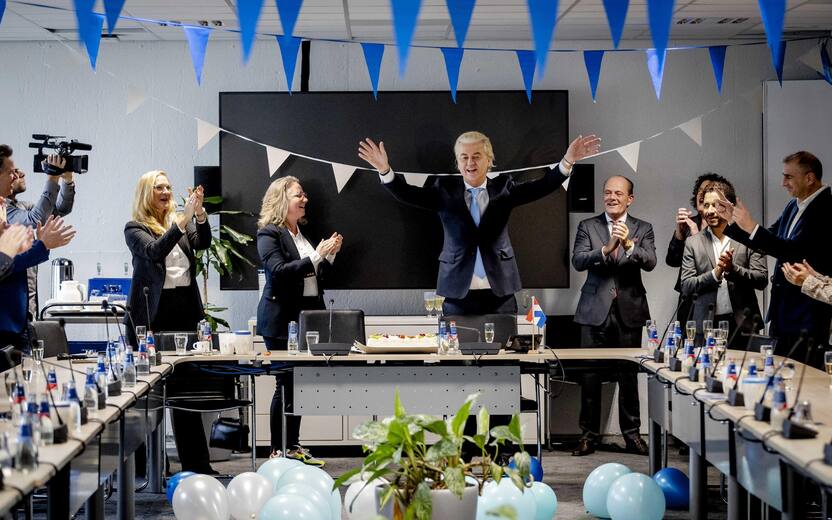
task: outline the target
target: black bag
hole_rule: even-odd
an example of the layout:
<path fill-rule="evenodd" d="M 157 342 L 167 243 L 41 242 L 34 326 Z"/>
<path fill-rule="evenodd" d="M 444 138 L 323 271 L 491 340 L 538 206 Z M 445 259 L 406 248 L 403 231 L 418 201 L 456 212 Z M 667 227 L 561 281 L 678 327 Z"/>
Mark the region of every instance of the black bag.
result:
<path fill-rule="evenodd" d="M 212 423 L 209 447 L 218 448 L 239 452 L 246 452 L 251 449 L 248 445 L 249 431 L 249 426 L 242 423 L 242 418 L 220 417 Z"/>

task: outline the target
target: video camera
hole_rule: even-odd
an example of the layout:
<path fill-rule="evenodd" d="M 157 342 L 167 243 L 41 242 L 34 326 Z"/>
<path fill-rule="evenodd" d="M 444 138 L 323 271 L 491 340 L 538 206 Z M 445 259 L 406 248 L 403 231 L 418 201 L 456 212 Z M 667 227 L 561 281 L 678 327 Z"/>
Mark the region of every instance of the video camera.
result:
<path fill-rule="evenodd" d="M 28 147 L 39 150 L 34 157 L 33 171 L 50 175 L 60 175 L 65 172 L 73 172 L 81 174 L 87 172 L 88 168 L 88 155 L 72 155 L 76 150 L 85 151 L 92 151 L 92 145 L 79 142 L 76 140 L 67 140 L 62 136 L 54 136 L 43 134 L 33 134 L 32 139 L 42 142 L 30 142 Z M 65 167 L 61 170 L 50 166 L 46 164 L 47 154 L 42 153 L 45 148 L 47 149 L 56 150 L 58 155 L 66 161 Z"/>

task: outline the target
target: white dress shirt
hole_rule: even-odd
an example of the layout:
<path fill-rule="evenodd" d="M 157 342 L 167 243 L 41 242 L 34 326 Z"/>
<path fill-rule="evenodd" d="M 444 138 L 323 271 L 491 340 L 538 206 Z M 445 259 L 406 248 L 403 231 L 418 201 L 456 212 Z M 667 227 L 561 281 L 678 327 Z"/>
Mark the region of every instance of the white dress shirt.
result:
<path fill-rule="evenodd" d="M 302 234 L 298 228 L 298 234 L 294 234 L 291 230 L 287 228 L 299 253 L 300 258 L 310 258 L 316 273 L 320 263 L 324 260 L 316 250 Z M 304 279 L 304 286 L 303 297 L 315 297 L 319 295 L 319 291 L 316 274 L 312 273 Z M 335 254 L 325 257 L 330 263 L 334 262 Z"/>
<path fill-rule="evenodd" d="M 719 284 L 717 292 L 717 297 L 715 310 L 715 314 L 720 315 L 733 313 L 727 282 L 724 277 L 724 272 L 722 279 L 718 278 L 716 274 L 716 267 L 712 271 L 712 275 Z M 713 250 L 715 262 L 718 262 L 722 253 L 728 250 L 731 244 L 731 240 L 726 235 L 720 240 L 709 228 L 704 231 L 710 239 Z"/>
<path fill-rule="evenodd" d="M 166 271 L 163 289 L 171 289 L 179 287 L 186 287 L 190 285 L 191 281 L 190 270 L 190 262 L 178 242 L 171 251 L 165 258 L 165 263 Z"/>
<path fill-rule="evenodd" d="M 798 210 L 792 219 L 786 236 L 789 237 L 791 234 L 806 208 L 813 200 L 825 190 L 830 188 L 828 185 L 822 185 L 821 189 L 816 190 L 813 194 L 803 200 L 797 202 L 797 206 Z M 750 235 L 750 239 L 753 239 L 760 226 L 758 223 Z"/>
<path fill-rule="evenodd" d="M 489 196 L 486 187 L 487 183 L 487 179 L 479 186 L 473 186 L 464 181 L 465 190 L 464 195 L 466 206 L 470 212 L 471 202 L 471 195 L 468 189 L 475 188 L 483 188 L 478 192 L 477 199 L 481 216 L 483 215 L 489 203 Z M 473 273 L 471 283 L 469 289 L 473 290 L 490 289 L 491 287 L 487 277 L 481 278 Z M 380 178 L 382 182 L 386 184 L 391 182 L 395 179 L 395 174 L 391 167 L 386 173 L 380 173 Z M 559 163 L 553 168 L 559 168 L 561 173 L 568 177 L 572 174 L 572 167 L 568 171 Z"/>

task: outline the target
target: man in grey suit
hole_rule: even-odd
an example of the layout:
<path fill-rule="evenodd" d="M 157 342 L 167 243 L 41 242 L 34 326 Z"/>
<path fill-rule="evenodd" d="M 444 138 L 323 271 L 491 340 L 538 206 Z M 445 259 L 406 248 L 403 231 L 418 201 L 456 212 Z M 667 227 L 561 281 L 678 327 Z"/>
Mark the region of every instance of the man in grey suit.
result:
<path fill-rule="evenodd" d="M 739 327 L 746 332 L 752 332 L 755 317 L 763 324 L 755 290 L 763 290 L 768 282 L 767 262 L 764 255 L 730 239 L 723 233 L 729 222 L 718 213 L 720 191 L 732 203 L 737 202 L 733 185 L 726 181 L 714 184 L 705 190 L 703 206 L 703 221 L 708 225 L 704 231 L 688 238 L 685 243 L 681 271 L 681 282 L 682 294 L 689 296 L 696 294 L 697 298 L 694 304 L 693 318 L 697 323 L 700 334 L 702 320 L 712 319 L 716 322 L 725 320 L 729 322 L 729 334 Z M 714 306 L 715 317 L 708 316 L 710 305 Z M 747 319 L 742 315 L 746 307 L 750 312 Z"/>
<path fill-rule="evenodd" d="M 579 223 L 573 251 L 572 262 L 576 270 L 588 272 L 575 315 L 575 322 L 581 325 L 581 343 L 583 347 L 619 347 L 636 348 L 640 347 L 642 326 L 650 316 L 645 290 L 641 278 L 641 271 L 652 271 L 657 263 L 652 225 L 628 215 L 628 209 L 634 200 L 632 181 L 622 176 L 612 176 L 605 182 L 603 195 L 606 212 Z M 616 376 L 619 386 L 619 423 L 628 451 L 647 455 L 647 445 L 640 435 L 640 414 L 636 372 L 622 368 L 617 370 Z M 585 373 L 582 378 L 582 402 L 579 422 L 583 435 L 572 455 L 581 456 L 593 453 L 600 433 L 602 376 L 597 373 Z"/>

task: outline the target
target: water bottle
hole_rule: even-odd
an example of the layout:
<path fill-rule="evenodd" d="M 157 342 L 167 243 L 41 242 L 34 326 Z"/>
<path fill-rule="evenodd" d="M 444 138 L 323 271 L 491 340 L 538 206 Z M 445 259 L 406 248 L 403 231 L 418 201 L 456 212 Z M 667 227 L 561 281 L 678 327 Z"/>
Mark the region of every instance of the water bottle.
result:
<path fill-rule="evenodd" d="M 98 353 L 98 359 L 96 373 L 96 381 L 104 394 L 104 398 L 108 399 L 108 383 L 109 385 L 108 368 L 106 358 L 103 352 Z"/>
<path fill-rule="evenodd" d="M 135 368 L 133 353 L 131 348 L 127 346 L 124 363 L 122 379 L 124 388 L 131 388 L 136 385 L 137 377 L 136 366 Z"/>
<path fill-rule="evenodd" d="M 287 347 L 288 353 L 293 355 L 299 353 L 298 338 L 298 325 L 296 321 L 291 321 L 288 326 L 288 334 Z"/>
<path fill-rule="evenodd" d="M 694 344 L 692 339 L 684 339 L 684 349 L 685 355 L 683 361 L 683 368 L 686 370 L 692 367 L 695 361 L 695 357 Z"/>
<path fill-rule="evenodd" d="M 135 362 L 135 370 L 137 375 L 144 375 L 149 374 L 149 368 L 148 349 L 145 340 L 140 340 L 138 350 L 138 357 Z"/>
<path fill-rule="evenodd" d="M 676 344 L 679 345 L 681 344 L 682 334 L 681 326 L 679 321 L 674 321 L 674 330 L 673 334 L 675 341 Z"/>
<path fill-rule="evenodd" d="M 79 431 L 81 427 L 81 404 L 74 381 L 69 381 L 67 388 L 67 395 L 65 400 L 68 405 L 68 415 L 67 424 L 71 431 Z"/>
<path fill-rule="evenodd" d="M 770 426 L 776 430 L 781 430 L 784 421 L 787 417 L 789 413 L 786 397 L 785 385 L 781 380 L 774 391 L 770 419 Z"/>
<path fill-rule="evenodd" d="M 729 358 L 725 372 L 723 380 L 723 386 L 726 393 L 732 388 L 736 387 L 737 380 L 738 378 L 736 362 L 733 358 Z"/>
<path fill-rule="evenodd" d="M 47 395 L 45 394 L 41 396 L 39 412 L 40 428 L 40 445 L 51 445 L 54 441 L 54 425 L 51 419 L 49 403 Z"/>
<path fill-rule="evenodd" d="M 197 333 L 199 341 L 212 341 L 212 331 L 210 323 L 205 318 L 199 322 L 198 327 Z"/>
<path fill-rule="evenodd" d="M 700 382 L 704 382 L 705 375 L 709 373 L 711 366 L 711 355 L 709 351 L 705 350 L 702 354 L 700 376 Z"/>
<path fill-rule="evenodd" d="M 447 322 L 441 319 L 439 323 L 439 328 L 437 338 L 437 353 L 441 355 L 447 353 L 447 339 L 448 333 L 447 326 Z"/>
<path fill-rule="evenodd" d="M 50 392 L 54 392 L 58 387 L 57 377 L 55 368 L 50 368 L 47 375 L 47 390 Z"/>
<path fill-rule="evenodd" d="M 95 410 L 98 406 L 98 390 L 96 384 L 96 375 L 92 367 L 88 367 L 86 371 L 86 376 L 84 396 L 83 404 L 89 410 Z"/>
<path fill-rule="evenodd" d="M 659 341 L 658 330 L 654 320 L 650 320 L 650 324 L 648 327 L 648 346 L 651 352 L 656 350 L 659 346 Z"/>
<path fill-rule="evenodd" d="M 152 331 L 148 330 L 146 339 L 147 351 L 147 355 L 150 366 L 157 366 L 158 364 L 157 356 L 158 354 L 157 350 L 155 346 L 155 338 Z"/>
<path fill-rule="evenodd" d="M 674 335 L 668 335 L 666 342 L 664 354 L 665 363 L 669 364 L 669 360 L 674 354 L 676 342 L 676 338 L 674 333 Z"/>
<path fill-rule="evenodd" d="M 16 448 L 15 457 L 15 466 L 16 470 L 26 473 L 37 468 L 38 450 L 33 435 L 33 429 L 31 421 L 27 414 L 23 413 L 21 417 L 19 428 L 19 436 Z"/>
<path fill-rule="evenodd" d="M 764 364 L 764 374 L 769 377 L 773 375 L 775 370 L 775 366 L 773 352 L 771 346 L 764 346 L 763 348 L 765 353 Z"/>
<path fill-rule="evenodd" d="M 455 354 L 459 353 L 459 344 L 457 330 L 456 321 L 450 321 L 449 326 L 450 328 L 448 342 L 448 354 Z"/>
<path fill-rule="evenodd" d="M 27 415 L 32 427 L 32 436 L 35 444 L 40 445 L 40 426 L 39 407 L 36 399 L 36 395 L 33 394 L 27 404 Z"/>

